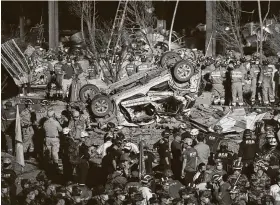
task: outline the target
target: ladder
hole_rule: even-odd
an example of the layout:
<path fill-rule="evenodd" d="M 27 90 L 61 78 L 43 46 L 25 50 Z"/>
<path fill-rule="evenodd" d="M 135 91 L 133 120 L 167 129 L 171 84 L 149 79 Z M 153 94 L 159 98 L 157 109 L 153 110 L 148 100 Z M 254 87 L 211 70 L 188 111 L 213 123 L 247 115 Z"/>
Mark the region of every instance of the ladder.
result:
<path fill-rule="evenodd" d="M 123 26 L 125 18 L 128 1 L 129 0 L 122 0 L 124 1 L 119 1 L 119 2 L 115 17 L 113 24 L 113 26 L 108 44 L 106 51 L 106 56 L 108 56 L 109 52 L 109 51 L 113 51 L 112 53 L 112 57 L 111 59 L 114 63 L 116 51 L 118 46 L 121 39 L 121 33 Z"/>

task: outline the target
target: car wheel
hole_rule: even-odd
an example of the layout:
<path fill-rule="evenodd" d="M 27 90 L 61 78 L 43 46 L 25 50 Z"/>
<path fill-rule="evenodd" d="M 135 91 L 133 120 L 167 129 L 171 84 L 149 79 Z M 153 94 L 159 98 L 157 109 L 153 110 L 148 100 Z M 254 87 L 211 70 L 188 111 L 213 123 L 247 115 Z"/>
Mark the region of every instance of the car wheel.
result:
<path fill-rule="evenodd" d="M 189 53 L 189 54 L 188 58 L 192 60 L 192 61 L 196 61 L 197 57 L 196 58 L 196 54 L 192 49 Z"/>
<path fill-rule="evenodd" d="M 178 62 L 175 66 L 173 70 L 173 75 L 176 81 L 181 82 L 186 82 L 191 78 L 194 73 L 194 69 L 192 65 L 187 61 L 183 60 L 183 61 Z"/>
<path fill-rule="evenodd" d="M 178 61 L 182 60 L 182 59 L 177 53 L 173 52 L 167 52 L 163 54 L 160 61 L 161 66 L 166 69 L 173 68 Z"/>
<path fill-rule="evenodd" d="M 108 96 L 102 95 L 96 95 L 92 100 L 91 105 L 91 109 L 93 114 L 98 117 L 104 117 L 110 113 L 113 109 L 113 105 L 111 101 Z"/>
<path fill-rule="evenodd" d="M 85 85 L 81 88 L 79 92 L 79 96 L 82 102 L 86 103 L 87 102 L 90 100 L 91 101 L 94 97 L 96 95 L 99 93 L 100 93 L 100 91 L 98 87 L 92 84 L 87 84 Z"/>

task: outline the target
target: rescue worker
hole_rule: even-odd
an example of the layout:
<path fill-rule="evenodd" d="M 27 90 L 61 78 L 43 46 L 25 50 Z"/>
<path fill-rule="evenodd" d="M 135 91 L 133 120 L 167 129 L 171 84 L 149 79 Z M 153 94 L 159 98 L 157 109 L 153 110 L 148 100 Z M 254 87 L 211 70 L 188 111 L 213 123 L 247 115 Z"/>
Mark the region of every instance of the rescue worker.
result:
<path fill-rule="evenodd" d="M 13 205 L 11 199 L 10 193 L 9 190 L 9 186 L 6 182 L 2 180 L 1 183 L 1 204 L 4 205 Z"/>
<path fill-rule="evenodd" d="M 258 82 L 258 86 L 261 86 L 262 88 L 263 96 L 263 100 L 265 105 L 269 105 L 269 103 L 274 103 L 275 101 L 273 90 L 273 68 L 269 67 L 269 62 L 268 60 L 264 60 L 262 69 L 260 75 L 259 81 Z"/>
<path fill-rule="evenodd" d="M 256 100 L 257 90 L 257 86 L 258 82 L 257 84 L 260 74 L 260 70 L 259 65 L 257 65 L 255 60 L 252 60 L 251 63 L 250 73 L 251 79 L 251 89 L 252 93 L 251 96 L 251 100 L 252 104 L 255 104 Z"/>
<path fill-rule="evenodd" d="M 235 66 L 234 64 L 234 69 L 230 72 L 232 87 L 232 105 L 235 106 L 237 105 L 237 97 L 238 99 L 238 103 L 241 107 L 243 104 L 243 92 L 242 87 L 244 84 L 244 74 L 242 68 L 239 66 L 241 65 L 236 64 Z M 232 63 L 233 62 L 230 62 L 230 66 Z"/>
<path fill-rule="evenodd" d="M 16 184 L 16 180 L 17 176 L 14 170 L 13 171 L 12 163 L 10 158 L 4 158 L 3 161 L 3 166 L 1 174 L 2 177 L 9 186 L 9 194 L 11 198 L 11 202 L 15 202 L 16 196 L 16 191 L 17 189 Z"/>
<path fill-rule="evenodd" d="M 214 100 L 214 105 L 221 103 L 221 105 L 224 105 L 225 101 L 225 89 L 223 84 L 225 79 L 225 70 L 221 65 L 221 64 L 220 60 L 217 60 L 215 64 L 215 70 L 211 72 L 209 78 L 212 84 L 212 93 Z"/>
<path fill-rule="evenodd" d="M 213 156 L 215 152 L 216 154 L 219 145 L 221 141 L 224 137 L 223 133 L 222 135 L 223 128 L 219 125 L 215 125 L 213 128 L 214 132 L 212 132 L 206 136 L 206 144 L 210 147 L 210 151 L 212 156 Z"/>
<path fill-rule="evenodd" d="M 273 79 L 275 83 L 275 96 L 278 101 L 278 105 L 279 104 L 280 96 L 280 58 L 278 58 L 278 62 L 275 65 L 276 70 L 277 70 L 274 75 L 274 79 Z"/>
<path fill-rule="evenodd" d="M 71 61 L 69 58 L 66 62 L 66 63 L 63 64 L 61 68 L 62 74 L 62 85 L 61 83 L 62 87 L 63 95 L 64 99 L 68 98 L 69 93 L 69 89 L 72 83 L 72 78 L 74 74 L 74 69 L 71 65 Z"/>
<path fill-rule="evenodd" d="M 199 134 L 199 130 L 195 128 L 190 131 L 190 135 L 193 141 L 193 145 L 191 146 L 195 146 L 197 143 L 197 137 Z"/>
<path fill-rule="evenodd" d="M 169 137 L 173 134 L 168 130 L 166 130 L 162 132 L 162 138 L 157 142 L 153 145 L 154 149 L 157 149 L 157 151 L 159 155 L 160 160 L 159 162 L 159 166 L 158 168 L 162 171 L 167 170 L 165 169 L 170 169 L 171 164 L 170 159 L 169 142 Z"/>
<path fill-rule="evenodd" d="M 179 191 L 183 188 L 184 188 L 182 184 L 177 180 L 175 180 L 172 178 L 173 174 L 171 170 L 166 170 L 164 174 L 165 176 L 165 178 L 163 184 L 164 190 L 168 193 L 171 198 L 180 198 Z"/>
<path fill-rule="evenodd" d="M 180 180 L 181 176 L 180 177 L 181 171 L 181 167 L 182 163 L 181 160 L 182 154 L 181 139 L 181 135 L 178 133 L 174 135 L 174 141 L 172 141 L 171 145 L 172 161 L 171 159 L 172 165 L 171 167 L 174 174 L 175 179 L 176 179 Z"/>
<path fill-rule="evenodd" d="M 12 155 L 13 153 L 13 149 L 15 130 L 16 109 L 15 106 L 14 108 L 11 101 L 7 101 L 5 104 L 5 108 L 6 107 L 2 112 L 2 123 L 4 123 L 4 127 L 5 129 L 1 131 L 4 131 L 6 142 L 6 152 Z"/>
<path fill-rule="evenodd" d="M 59 135 L 61 131 L 62 133 L 62 128 L 57 120 L 54 119 L 54 112 L 53 110 L 49 110 L 47 114 L 48 118 L 43 125 L 43 129 L 45 130 L 45 141 L 49 154 L 50 158 L 54 164 L 55 168 L 58 169 L 58 162 L 59 158 L 58 154 L 60 146 L 60 142 Z"/>
<path fill-rule="evenodd" d="M 214 175 L 213 178 L 214 183 L 213 184 L 213 193 L 215 200 L 216 200 L 218 205 L 224 205 L 231 204 L 231 198 L 229 192 L 230 187 L 231 185 L 227 182 L 225 181 L 225 177 L 218 175 Z"/>
<path fill-rule="evenodd" d="M 253 166 L 253 162 L 256 157 L 258 152 L 259 152 L 259 148 L 256 142 L 256 139 L 252 137 L 252 133 L 251 130 L 247 129 L 246 129 L 243 134 L 243 139 L 241 143 L 240 144 L 238 153 L 239 161 L 243 161 L 245 168 L 244 167 L 244 172 L 249 178 L 251 174 L 253 169 L 252 164 Z"/>
<path fill-rule="evenodd" d="M 262 150 L 266 148 L 269 143 L 268 144 L 268 140 L 270 137 L 274 137 L 274 130 L 272 125 L 266 124 L 264 126 L 264 133 L 261 134 L 258 138 L 258 142 L 260 150 Z"/>
<path fill-rule="evenodd" d="M 134 57 L 132 56 L 130 56 L 128 60 L 129 60 L 129 62 L 126 66 L 126 71 L 128 76 L 130 76 L 136 73 L 136 69 L 137 67 L 134 62 Z"/>
<path fill-rule="evenodd" d="M 63 76 L 62 67 L 64 64 L 63 60 L 63 56 L 59 54 L 58 59 L 59 62 L 54 65 L 54 70 L 56 77 L 56 83 L 57 81 L 56 86 L 59 86 L 55 88 L 57 92 L 57 97 L 62 97 L 62 80 Z"/>
<path fill-rule="evenodd" d="M 276 183 L 271 186 L 270 189 L 269 196 L 270 194 L 273 198 L 275 202 L 274 204 L 276 205 L 280 205 L 280 176 L 279 174 L 276 178 Z"/>
<path fill-rule="evenodd" d="M 241 193 L 246 193 L 248 188 L 249 188 L 250 184 L 248 179 L 246 175 L 241 173 L 243 167 L 243 163 L 238 160 L 235 160 L 233 163 L 233 174 L 229 176 L 227 180 L 231 186 L 232 190 L 235 186 L 236 187 L 240 190 Z"/>
<path fill-rule="evenodd" d="M 249 198 L 249 202 L 252 203 L 260 205 L 262 204 L 261 202 L 261 198 L 267 193 L 270 186 L 271 180 L 267 175 L 265 172 L 265 170 L 263 168 L 265 162 L 261 160 L 259 160 L 254 163 L 254 172 L 251 177 L 250 182 Z"/>
<path fill-rule="evenodd" d="M 72 119 L 70 121 L 68 126 L 70 130 L 70 135 L 75 139 L 80 139 L 81 137 L 82 130 L 83 131 L 84 131 L 86 127 L 85 123 L 83 119 L 81 119 L 80 114 L 77 110 L 74 110 L 72 114 Z"/>
<path fill-rule="evenodd" d="M 182 179 L 184 179 L 185 186 L 186 185 L 190 183 L 193 183 L 193 178 L 196 172 L 197 165 L 197 159 L 198 157 L 197 150 L 192 147 L 193 141 L 193 139 L 188 137 L 184 139 L 184 146 L 185 146 L 183 150 L 183 160 L 181 174 Z"/>
<path fill-rule="evenodd" d="M 150 66 L 150 62 L 149 62 L 147 57 L 146 56 L 142 56 L 141 59 L 141 64 L 137 66 L 136 71 L 138 73 L 144 71 L 149 70 L 151 65 Z"/>
<path fill-rule="evenodd" d="M 218 150 L 217 150 L 215 158 L 217 160 L 221 160 L 221 161 L 226 172 L 231 173 L 232 169 L 231 164 L 232 166 L 233 160 L 234 158 L 233 153 L 228 150 L 228 143 L 226 141 L 222 141 L 220 145 L 220 149 Z"/>
<path fill-rule="evenodd" d="M 34 144 L 33 139 L 34 133 L 32 117 L 33 113 L 32 108 L 31 106 L 32 102 L 31 100 L 26 100 L 25 103 L 25 108 L 20 114 L 21 123 L 23 138 L 23 147 L 26 158 L 24 159 L 29 159 L 30 157 L 30 152 L 31 154 L 34 150 Z"/>

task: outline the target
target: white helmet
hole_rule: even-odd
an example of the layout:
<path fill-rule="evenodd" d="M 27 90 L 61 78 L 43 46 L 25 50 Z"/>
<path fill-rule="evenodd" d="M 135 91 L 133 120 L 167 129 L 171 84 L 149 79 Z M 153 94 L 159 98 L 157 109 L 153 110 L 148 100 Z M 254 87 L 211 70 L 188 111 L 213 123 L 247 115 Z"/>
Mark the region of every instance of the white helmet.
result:
<path fill-rule="evenodd" d="M 199 130 L 197 129 L 192 129 L 190 132 L 191 135 L 198 135 L 199 134 Z"/>
<path fill-rule="evenodd" d="M 70 128 L 66 127 L 67 128 L 63 128 L 63 134 L 68 134 L 70 132 Z"/>
<path fill-rule="evenodd" d="M 89 135 L 86 131 L 82 131 L 81 134 L 81 138 L 88 137 Z"/>

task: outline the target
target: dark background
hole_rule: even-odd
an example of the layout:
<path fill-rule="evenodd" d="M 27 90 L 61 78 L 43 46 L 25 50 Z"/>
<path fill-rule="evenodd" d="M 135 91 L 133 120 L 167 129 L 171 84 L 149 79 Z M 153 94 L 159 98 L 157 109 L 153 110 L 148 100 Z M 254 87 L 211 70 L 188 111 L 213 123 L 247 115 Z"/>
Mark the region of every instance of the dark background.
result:
<path fill-rule="evenodd" d="M 19 2 L 15 1 L 2 1 L 2 8 L 1 12 L 2 18 L 7 24 L 18 24 L 19 20 L 19 15 L 22 13 L 25 17 L 30 19 L 33 25 L 40 22 L 41 15 L 47 30 L 48 18 L 48 1 L 23 1 Z M 176 19 L 174 26 L 174 30 L 180 31 L 182 29 L 193 28 L 199 23 L 205 23 L 205 1 L 180 1 L 177 12 Z M 59 4 L 59 26 L 61 30 L 69 29 L 78 30 L 80 27 L 80 22 L 79 18 L 71 14 L 69 10 L 69 4 L 62 0 Z M 176 1 L 162 2 L 164 1 L 153 1 L 157 17 L 162 18 L 167 20 L 167 29 L 169 29 Z M 114 19 L 115 14 L 118 3 L 117 1 L 97 1 L 97 10 L 101 19 L 107 20 Z M 242 1 L 242 10 L 249 11 L 255 10 L 254 15 L 242 13 L 242 21 L 247 22 L 253 20 L 258 22 L 257 1 Z M 279 14 L 280 6 L 280 1 L 271 1 L 271 9 L 269 17 L 272 17 Z M 262 4 L 263 14 L 266 13 L 268 1 L 264 1 Z"/>

